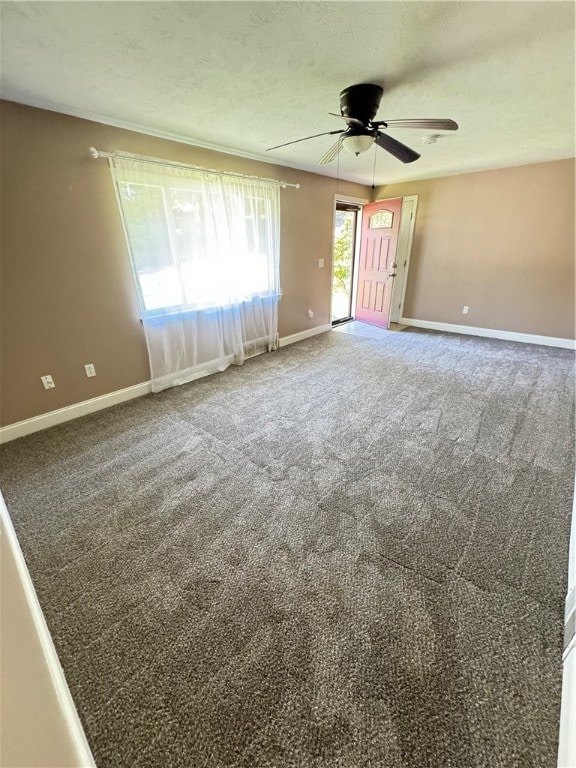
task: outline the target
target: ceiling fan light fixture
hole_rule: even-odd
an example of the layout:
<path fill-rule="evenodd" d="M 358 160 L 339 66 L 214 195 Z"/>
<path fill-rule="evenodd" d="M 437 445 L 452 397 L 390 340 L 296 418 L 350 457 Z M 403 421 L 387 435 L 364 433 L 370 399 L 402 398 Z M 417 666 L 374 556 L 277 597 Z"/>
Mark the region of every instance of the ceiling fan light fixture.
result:
<path fill-rule="evenodd" d="M 345 136 L 342 140 L 342 145 L 346 151 L 357 156 L 362 153 L 370 149 L 374 141 L 374 136 L 370 135 L 351 135 L 349 136 Z"/>
<path fill-rule="evenodd" d="M 324 165 L 339 157 L 342 147 L 349 153 L 357 156 L 368 151 L 374 144 L 405 164 L 412 163 L 420 158 L 420 154 L 382 130 L 388 128 L 410 128 L 422 131 L 453 131 L 458 129 L 458 125 L 453 119 L 424 118 L 393 119 L 374 121 L 384 89 L 378 84 L 360 83 L 346 88 L 340 92 L 340 114 L 328 113 L 347 123 L 347 127 L 339 130 L 328 131 L 288 142 L 272 147 L 268 151 L 284 147 L 321 136 L 338 135 L 338 139 L 319 160 L 319 164 Z M 422 139 L 423 143 L 432 144 L 443 134 L 426 134 Z"/>

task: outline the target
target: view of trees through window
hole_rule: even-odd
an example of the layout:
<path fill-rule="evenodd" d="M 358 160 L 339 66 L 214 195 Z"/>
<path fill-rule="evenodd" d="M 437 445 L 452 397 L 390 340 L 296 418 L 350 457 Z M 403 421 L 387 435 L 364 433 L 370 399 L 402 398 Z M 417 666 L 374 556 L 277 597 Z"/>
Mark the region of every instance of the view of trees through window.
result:
<path fill-rule="evenodd" d="M 273 290 L 274 276 L 269 264 L 271 241 L 268 204 L 265 197 L 234 189 L 220 194 L 168 185 L 130 182 L 120 182 L 119 188 L 124 219 L 144 307 L 148 311 L 179 306 L 198 307 L 216 306 L 228 302 L 231 295 L 247 300 L 251 296 L 265 294 Z"/>
<path fill-rule="evenodd" d="M 335 222 L 335 236 L 333 257 L 332 314 L 332 321 L 349 317 L 351 313 L 350 303 L 351 299 L 355 226 L 356 211 L 343 211 L 337 210 Z"/>

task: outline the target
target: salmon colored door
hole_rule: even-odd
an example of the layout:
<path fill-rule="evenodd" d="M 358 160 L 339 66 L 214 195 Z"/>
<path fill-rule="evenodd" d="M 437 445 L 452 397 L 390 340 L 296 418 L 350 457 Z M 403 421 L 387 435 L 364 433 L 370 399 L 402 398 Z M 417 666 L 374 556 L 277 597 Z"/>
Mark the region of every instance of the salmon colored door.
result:
<path fill-rule="evenodd" d="M 355 319 L 388 329 L 393 280 L 396 264 L 395 260 L 402 205 L 402 197 L 365 205 L 363 210 Z"/>

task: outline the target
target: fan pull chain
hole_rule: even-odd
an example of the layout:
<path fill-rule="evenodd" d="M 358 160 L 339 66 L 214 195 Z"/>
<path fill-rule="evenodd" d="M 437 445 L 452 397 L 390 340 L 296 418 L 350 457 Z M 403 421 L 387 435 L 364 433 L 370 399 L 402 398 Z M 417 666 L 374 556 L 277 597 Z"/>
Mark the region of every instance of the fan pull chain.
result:
<path fill-rule="evenodd" d="M 373 175 L 373 180 L 371 189 L 374 190 L 375 188 L 375 173 L 376 169 L 377 151 L 377 147 L 378 146 L 374 145 L 374 154 Z"/>

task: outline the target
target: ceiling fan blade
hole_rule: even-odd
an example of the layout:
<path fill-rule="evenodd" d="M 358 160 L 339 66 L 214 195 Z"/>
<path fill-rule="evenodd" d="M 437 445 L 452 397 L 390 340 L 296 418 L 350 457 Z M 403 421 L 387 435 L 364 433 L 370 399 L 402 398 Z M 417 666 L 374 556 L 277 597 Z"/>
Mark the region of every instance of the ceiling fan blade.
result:
<path fill-rule="evenodd" d="M 327 113 L 330 115 L 346 121 L 347 123 L 356 125 L 364 127 L 364 125 L 361 120 L 355 118 L 349 117 L 344 116 L 344 115 L 333 113 Z"/>
<path fill-rule="evenodd" d="M 265 151 L 270 151 L 296 143 L 314 138 L 321 136 L 328 135 L 332 135 L 339 134 L 345 132 L 345 128 L 341 130 L 326 132 L 310 136 L 296 140 L 292 141 L 266 149 Z"/>
<path fill-rule="evenodd" d="M 406 128 L 412 128 L 430 130 L 458 130 L 458 125 L 454 120 L 448 119 L 400 119 L 396 120 L 379 121 L 373 124 L 375 126 L 382 126 Z"/>
<path fill-rule="evenodd" d="M 334 160 L 338 155 L 342 147 L 342 141 L 340 137 L 337 140 L 318 161 L 319 164 L 327 164 Z"/>
<path fill-rule="evenodd" d="M 410 163 L 418 159 L 420 155 L 410 148 L 393 138 L 385 134 L 378 132 L 375 138 L 375 143 L 382 148 L 404 163 Z"/>

